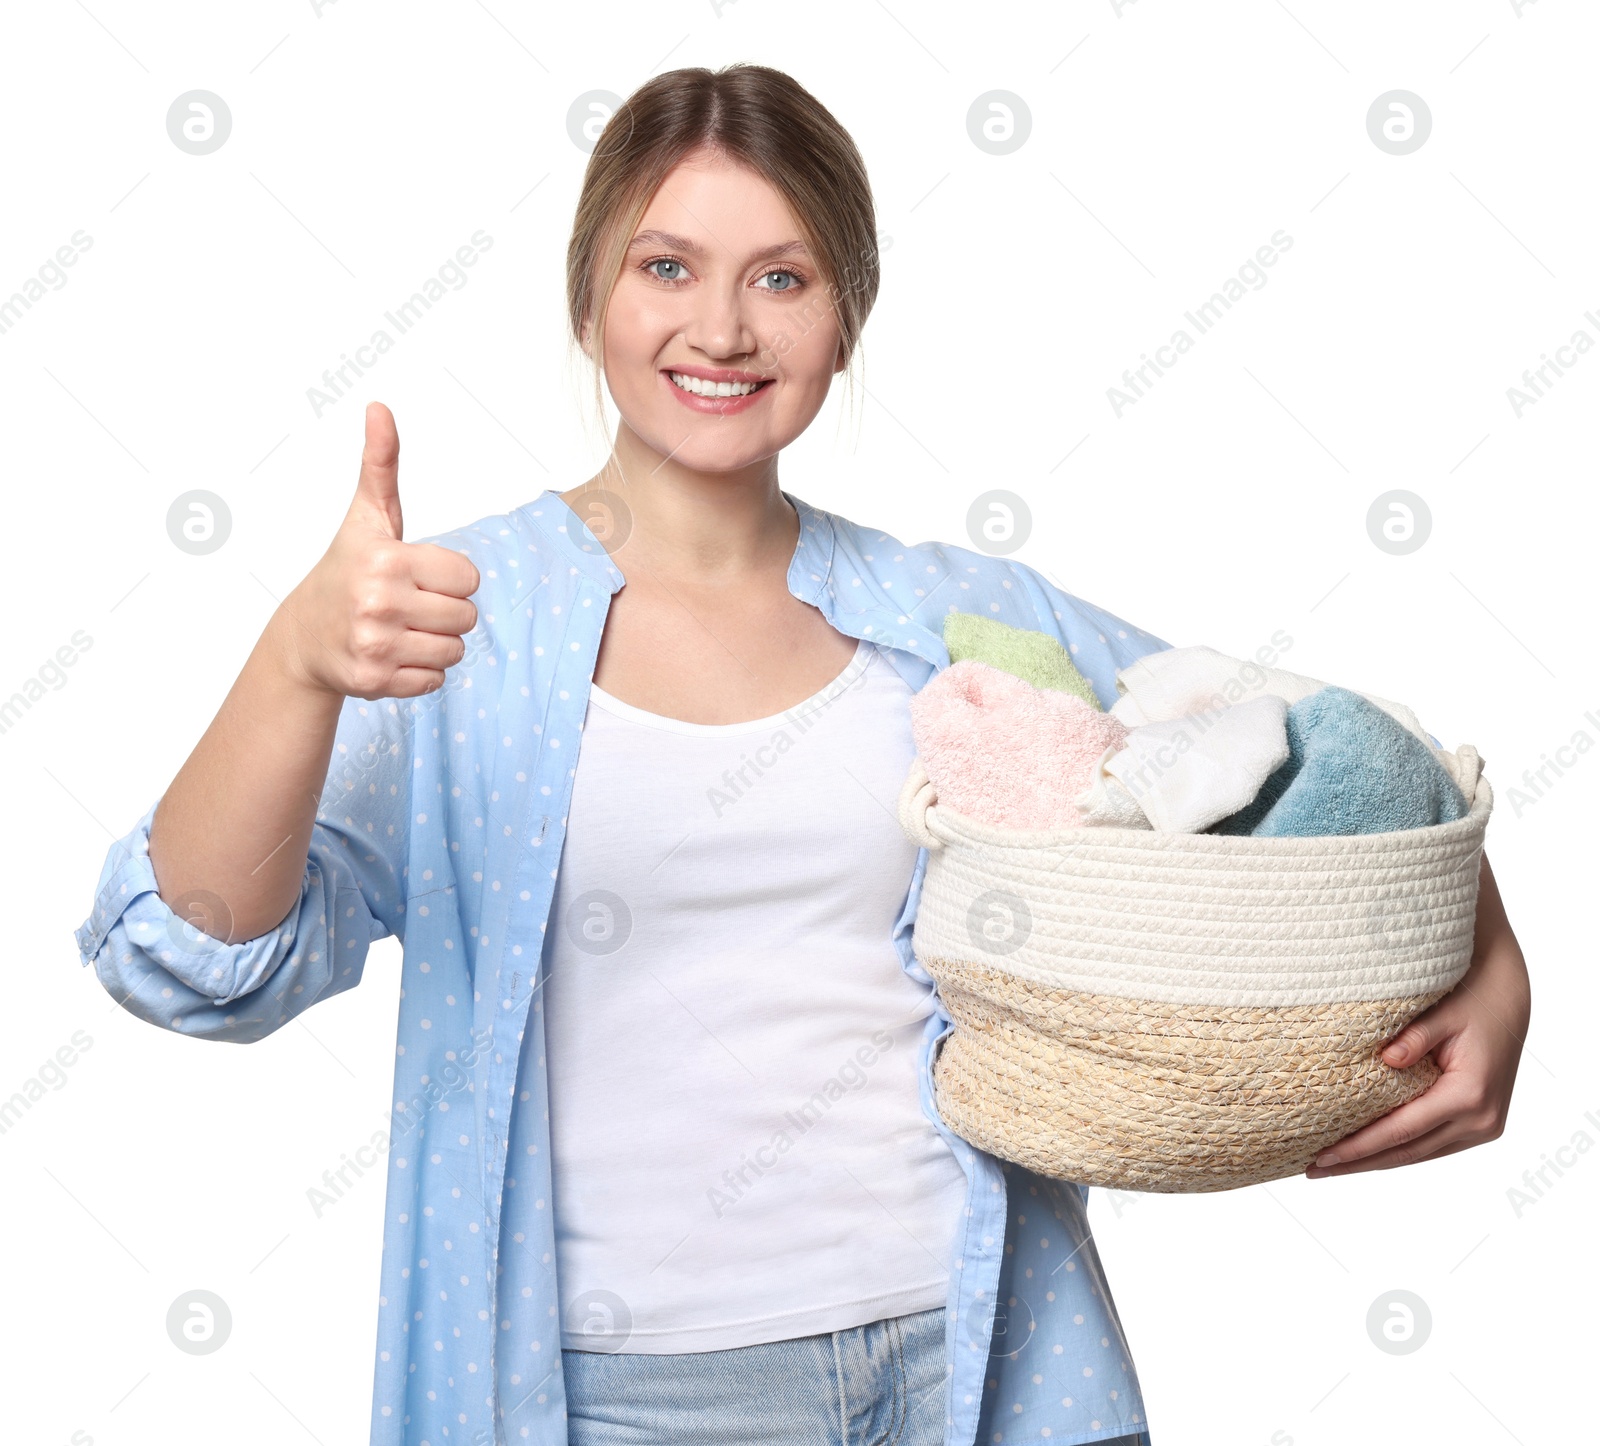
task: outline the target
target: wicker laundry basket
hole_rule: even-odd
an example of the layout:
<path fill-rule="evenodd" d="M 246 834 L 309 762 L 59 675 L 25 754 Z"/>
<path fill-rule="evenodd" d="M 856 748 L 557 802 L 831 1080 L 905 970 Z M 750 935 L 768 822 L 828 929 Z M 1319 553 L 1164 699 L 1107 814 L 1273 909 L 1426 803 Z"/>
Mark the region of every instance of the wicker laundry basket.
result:
<path fill-rule="evenodd" d="M 899 798 L 899 819 L 908 836 L 929 851 L 913 938 L 914 953 L 935 980 L 954 1027 L 941 1042 L 934 1068 L 936 1104 L 951 1130 L 986 1151 L 1042 1174 L 1089 1185 L 1164 1193 L 1224 1190 L 1301 1173 L 1319 1151 L 1428 1088 L 1439 1074 L 1431 1059 L 1397 1071 L 1378 1056 L 1386 1040 L 1460 981 L 1471 961 L 1481 851 L 1493 796 L 1475 748 L 1465 745 L 1443 758 L 1471 805 L 1469 815 L 1448 824 L 1380 834 L 1282 838 L 1163 833 L 1101 826 L 1025 832 L 992 827 L 938 804 L 920 760 L 914 761 Z"/>

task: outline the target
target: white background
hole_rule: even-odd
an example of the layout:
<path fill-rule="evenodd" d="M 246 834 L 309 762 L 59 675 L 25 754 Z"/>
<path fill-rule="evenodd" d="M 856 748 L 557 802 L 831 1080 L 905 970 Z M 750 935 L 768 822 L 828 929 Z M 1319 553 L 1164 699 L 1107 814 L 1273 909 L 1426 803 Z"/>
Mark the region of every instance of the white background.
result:
<path fill-rule="evenodd" d="M 1257 1446 L 1422 1438 L 1477 1443 L 1572 1441 L 1588 1428 L 1600 1149 L 1586 1153 L 1518 1216 L 1506 1192 L 1579 1130 L 1600 1144 L 1600 1084 L 1594 1064 L 1593 836 L 1600 758 L 1591 751 L 1541 798 L 1514 808 L 1510 786 L 1579 729 L 1600 740 L 1600 687 L 1591 643 L 1597 356 L 1585 356 L 1518 418 L 1506 391 L 1600 307 L 1594 200 L 1596 15 L 1571 0 L 1451 4 L 1076 2 L 1028 6 L 683 0 L 550 8 L 518 0 L 219 4 L 87 0 L 7 11 L 0 297 L 19 287 L 80 227 L 94 243 L 0 341 L 7 552 L 0 697 L 21 686 L 79 628 L 93 646 L 0 740 L 8 826 L 8 1008 L 0 1012 L 0 1097 L 16 1089 L 80 1029 L 94 1044 L 0 1142 L 8 1303 L 2 1337 L 8 1439 L 38 1443 L 360 1442 L 367 1435 L 381 1230 L 380 1171 L 315 1219 L 305 1191 L 381 1125 L 391 1091 L 399 950 L 376 945 L 362 986 L 248 1050 L 161 1035 L 115 1008 L 74 948 L 106 849 L 162 791 L 206 726 L 274 605 L 322 553 L 354 489 L 364 400 L 386 400 L 401 426 L 407 536 L 438 532 L 591 476 L 603 455 L 582 422 L 587 376 L 567 359 L 562 263 L 585 156 L 567 135 L 568 106 L 591 89 L 625 94 L 660 69 L 750 59 L 786 68 L 838 115 L 865 155 L 889 244 L 854 417 L 835 398 L 781 464 L 788 491 L 906 538 L 965 542 L 968 505 L 995 486 L 1027 498 L 1035 529 L 1018 557 L 1166 640 L 1247 654 L 1281 628 L 1295 639 L 1282 665 L 1409 703 L 1447 746 L 1474 742 L 1498 791 L 1487 847 L 1534 976 L 1535 1013 L 1507 1132 L 1493 1144 L 1410 1169 L 1188 1197 L 1094 1195 L 1091 1210 L 1160 1446 Z M 351 395 L 316 417 L 305 391 L 481 227 L 495 245 Z M 1106 391 L 1281 227 L 1294 245 L 1241 302 L 1120 419 Z M 215 1356 L 182 1355 L 165 1336 L 168 1304 L 198 1287 L 229 1302 L 234 1335 Z M 234 532 L 211 556 L 188 556 L 167 539 L 167 507 L 195 486 L 226 498 Z M 1395 486 L 1426 498 L 1433 530 L 1419 551 L 1394 557 L 1368 539 L 1367 507 Z M 234 120 L 226 145 L 196 158 L 168 140 L 167 107 L 195 87 L 223 96 Z M 1383 1354 L 1366 1335 L 1368 1305 L 1398 1287 L 1428 1302 L 1432 1335 L 1413 1355 Z M 1388 155 L 1367 136 L 1368 106 L 1397 87 L 1425 98 L 1434 128 L 1412 155 Z M 1021 96 L 1033 117 L 1026 145 L 995 157 L 968 139 L 968 106 L 996 88 Z"/>

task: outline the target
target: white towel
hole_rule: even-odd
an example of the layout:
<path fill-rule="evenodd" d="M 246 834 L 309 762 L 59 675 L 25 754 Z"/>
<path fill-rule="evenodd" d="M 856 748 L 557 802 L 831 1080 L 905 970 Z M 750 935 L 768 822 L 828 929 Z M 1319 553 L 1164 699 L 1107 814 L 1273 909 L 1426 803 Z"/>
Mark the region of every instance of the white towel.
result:
<path fill-rule="evenodd" d="M 1118 745 L 1107 748 L 1095 767 L 1091 784 L 1076 800 L 1076 804 L 1083 814 L 1085 826 L 1104 825 L 1144 829 L 1152 827 L 1147 814 L 1119 780 L 1106 771 L 1109 761 L 1123 750 Z"/>
<path fill-rule="evenodd" d="M 1286 731 L 1287 701 L 1270 693 L 1210 712 L 1150 723 L 1131 730 L 1125 747 L 1104 763 L 1105 771 L 1121 784 L 1159 832 L 1197 834 L 1252 802 L 1267 777 L 1289 760 L 1290 751 Z"/>
<path fill-rule="evenodd" d="M 1193 714 L 1212 717 L 1229 706 L 1263 694 L 1277 696 L 1290 705 L 1328 685 L 1320 680 L 1234 658 L 1202 645 L 1151 652 L 1117 673 L 1116 682 L 1120 695 L 1109 711 L 1131 730 L 1154 722 L 1167 721 Z M 1392 716 L 1437 754 L 1441 751 L 1410 708 L 1363 692 L 1363 697 Z"/>

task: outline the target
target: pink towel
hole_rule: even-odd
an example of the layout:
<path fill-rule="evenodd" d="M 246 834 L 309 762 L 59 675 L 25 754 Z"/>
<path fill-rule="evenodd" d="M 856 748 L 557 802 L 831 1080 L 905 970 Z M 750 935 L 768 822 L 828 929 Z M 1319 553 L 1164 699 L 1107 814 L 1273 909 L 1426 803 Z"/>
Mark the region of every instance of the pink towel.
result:
<path fill-rule="evenodd" d="M 1096 766 L 1108 747 L 1125 747 L 1126 725 L 1070 693 L 1040 689 L 1009 673 L 976 660 L 962 660 L 946 667 L 913 696 L 910 704 L 913 738 L 939 802 L 983 823 L 1023 830 L 1084 826 L 1084 815 L 1074 802 L 1093 782 Z"/>

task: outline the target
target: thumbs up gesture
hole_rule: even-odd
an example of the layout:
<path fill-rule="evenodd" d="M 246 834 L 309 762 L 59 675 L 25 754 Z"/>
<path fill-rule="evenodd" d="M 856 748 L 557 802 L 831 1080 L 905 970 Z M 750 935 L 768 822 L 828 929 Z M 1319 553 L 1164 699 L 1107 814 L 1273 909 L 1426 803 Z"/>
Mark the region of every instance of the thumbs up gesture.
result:
<path fill-rule="evenodd" d="M 398 487 L 399 440 L 394 419 L 387 406 L 373 401 L 366 410 L 364 449 L 354 498 L 327 552 L 279 608 L 289 669 L 296 681 L 320 692 L 371 699 L 412 697 L 441 688 L 446 670 L 465 654 L 463 636 L 476 626 L 477 608 L 469 599 L 481 584 L 478 569 L 464 554 L 433 544 L 405 543 Z"/>

